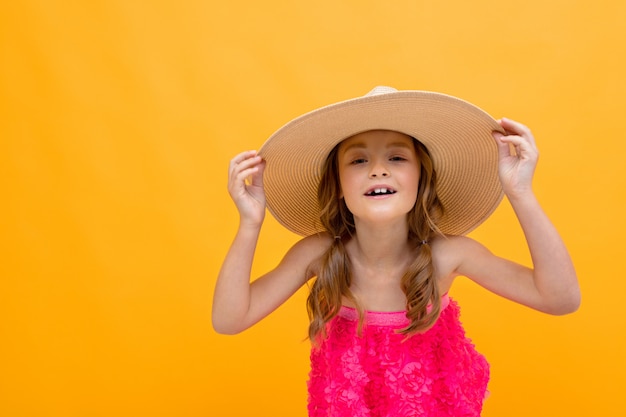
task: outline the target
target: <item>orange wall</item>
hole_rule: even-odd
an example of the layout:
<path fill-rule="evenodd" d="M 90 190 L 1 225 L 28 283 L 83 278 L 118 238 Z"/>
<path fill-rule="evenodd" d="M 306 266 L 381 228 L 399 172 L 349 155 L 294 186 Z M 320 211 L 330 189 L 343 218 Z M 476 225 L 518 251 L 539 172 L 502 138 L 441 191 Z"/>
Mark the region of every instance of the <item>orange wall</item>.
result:
<path fill-rule="evenodd" d="M 626 3 L 622 1 L 577 2 L 565 1 L 348 1 L 284 2 L 132 1 L 116 0 L 89 2 L 23 0 L 4 5 L 0 14 L 0 243 L 0 416 L 305 416 L 308 352 L 304 290 L 259 325 L 236 337 L 217 336 L 210 327 L 210 302 L 217 272 L 237 224 L 237 215 L 226 191 L 226 165 L 235 152 L 260 146 L 267 136 L 293 117 L 324 104 L 361 95 L 379 83 L 403 89 L 428 89 L 456 95 L 476 103 L 495 117 L 508 116 L 527 123 L 534 131 L 542 153 L 535 190 L 566 240 L 579 272 L 584 304 L 575 316 L 551 317 L 511 304 L 461 279 L 452 292 L 462 304 L 467 331 L 492 364 L 493 378 L 484 416 L 616 415 L 624 411 L 626 318 L 620 307 L 626 284 L 617 266 L 624 256 L 626 185 L 624 128 Z M 472 234 L 497 253 L 525 263 L 529 258 L 509 206 L 505 202 L 488 223 Z M 268 218 L 254 272 L 270 269 L 296 239 Z"/>

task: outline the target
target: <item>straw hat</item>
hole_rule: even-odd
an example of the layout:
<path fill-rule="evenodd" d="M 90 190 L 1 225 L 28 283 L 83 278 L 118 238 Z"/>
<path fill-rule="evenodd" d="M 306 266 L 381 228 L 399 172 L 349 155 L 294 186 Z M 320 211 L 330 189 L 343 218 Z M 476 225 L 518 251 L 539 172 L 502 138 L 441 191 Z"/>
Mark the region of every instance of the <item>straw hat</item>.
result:
<path fill-rule="evenodd" d="M 442 232 L 453 235 L 464 235 L 480 225 L 498 207 L 503 195 L 498 175 L 498 150 L 491 131 L 503 131 L 497 122 L 485 112 L 472 104 L 452 96 L 426 91 L 399 91 L 390 87 L 377 87 L 364 96 L 323 107 L 296 118 L 279 129 L 264 143 L 259 152 L 266 161 L 264 184 L 268 209 L 277 220 L 288 229 L 304 237 L 324 230 L 320 224 L 317 191 L 323 165 L 330 151 L 341 141 L 356 134 L 371 130 L 392 130 L 406 134 L 422 142 L 431 154 L 437 176 L 437 192 L 444 208 L 444 215 L 438 225 Z"/>

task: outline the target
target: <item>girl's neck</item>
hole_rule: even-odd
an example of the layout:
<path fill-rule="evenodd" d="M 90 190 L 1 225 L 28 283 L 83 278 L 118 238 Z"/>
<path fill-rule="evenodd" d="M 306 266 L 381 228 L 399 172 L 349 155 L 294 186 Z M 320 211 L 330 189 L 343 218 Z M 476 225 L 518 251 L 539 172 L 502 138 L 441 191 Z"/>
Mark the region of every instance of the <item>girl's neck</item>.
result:
<path fill-rule="evenodd" d="M 408 242 L 408 232 L 406 227 L 387 227 L 383 228 L 361 227 L 357 226 L 353 239 L 347 243 L 346 248 L 351 261 L 351 279 L 350 290 L 355 299 L 363 309 L 375 311 L 400 311 L 406 307 L 406 296 L 401 287 L 401 280 L 411 261 L 411 249 Z M 343 300 L 346 305 L 352 306 L 352 300 Z"/>
<path fill-rule="evenodd" d="M 408 230 L 405 222 L 394 225 L 388 225 L 384 227 L 364 227 L 357 224 L 357 231 L 353 237 L 351 255 L 353 262 L 357 262 L 366 268 L 377 269 L 388 269 L 406 265 L 408 260 L 410 259 L 411 249 L 408 243 Z"/>

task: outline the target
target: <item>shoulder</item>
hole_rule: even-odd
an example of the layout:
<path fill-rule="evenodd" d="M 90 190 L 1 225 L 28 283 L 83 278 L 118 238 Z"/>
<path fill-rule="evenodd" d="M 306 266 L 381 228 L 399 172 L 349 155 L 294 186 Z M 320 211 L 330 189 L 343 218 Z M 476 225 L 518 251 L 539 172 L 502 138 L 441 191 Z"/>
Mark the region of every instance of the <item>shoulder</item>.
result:
<path fill-rule="evenodd" d="M 294 244 L 291 250 L 305 251 L 317 253 L 324 253 L 331 245 L 334 239 L 327 233 L 319 233 L 305 237 Z"/>
<path fill-rule="evenodd" d="M 316 265 L 320 259 L 328 250 L 332 244 L 333 238 L 326 233 L 320 233 L 303 238 L 295 243 L 286 254 L 282 264 L 293 264 L 306 267 L 311 272 L 307 275 L 313 276 L 316 275 L 317 269 Z"/>
<path fill-rule="evenodd" d="M 479 248 L 483 248 L 484 246 L 475 240 L 466 236 L 447 235 L 443 236 L 439 236 L 435 237 L 431 244 L 433 251 L 451 252 L 453 254 L 457 254 L 463 251 Z"/>
<path fill-rule="evenodd" d="M 463 267 L 467 264 L 467 260 L 480 258 L 491 253 L 481 244 L 466 236 L 457 236 L 447 235 L 437 237 L 430 243 L 432 251 L 433 264 L 437 274 L 442 279 L 452 279 L 456 276 L 462 274 Z"/>

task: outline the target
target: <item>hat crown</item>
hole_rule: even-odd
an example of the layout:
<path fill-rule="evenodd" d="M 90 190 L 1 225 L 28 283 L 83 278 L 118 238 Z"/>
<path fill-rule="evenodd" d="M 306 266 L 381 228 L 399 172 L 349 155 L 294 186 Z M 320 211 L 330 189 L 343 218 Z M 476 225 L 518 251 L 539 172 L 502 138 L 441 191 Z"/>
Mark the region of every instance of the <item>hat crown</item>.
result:
<path fill-rule="evenodd" d="M 377 86 L 365 95 L 366 97 L 370 96 L 374 96 L 378 95 L 387 94 L 398 92 L 398 90 L 392 87 L 384 86 Z"/>

